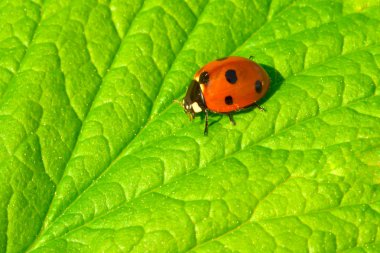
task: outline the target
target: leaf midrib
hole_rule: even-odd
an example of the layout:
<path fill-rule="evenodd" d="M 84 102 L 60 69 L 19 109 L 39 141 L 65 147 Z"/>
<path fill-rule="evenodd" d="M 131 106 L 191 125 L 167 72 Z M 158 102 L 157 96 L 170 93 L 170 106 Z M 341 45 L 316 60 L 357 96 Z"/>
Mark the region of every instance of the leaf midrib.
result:
<path fill-rule="evenodd" d="M 51 205 L 54 195 L 50 203 L 48 208 L 44 215 L 41 218 L 42 222 L 38 232 L 34 240 L 26 247 L 26 252 L 33 248 L 33 246 L 37 241 L 36 239 L 40 237 L 44 233 L 44 229 L 46 225 L 46 218 L 51 209 Z M 99 84 L 94 94 L 94 98 L 88 106 L 88 110 L 85 113 L 83 120 L 78 120 L 80 121 L 80 125 L 77 132 L 78 137 L 80 133 L 83 125 L 83 123 L 86 119 L 88 114 L 91 110 L 93 106 L 94 102 L 99 94 L 100 89 L 105 79 L 103 76 L 102 80 Z M 127 26 L 125 31 L 124 36 L 120 41 L 115 51 L 115 53 L 110 61 L 108 66 L 104 72 L 107 73 L 109 69 L 111 69 L 114 63 L 114 61 L 120 50 L 123 41 L 127 35 L 128 35 L 133 22 L 128 26 Z M 69 149 L 70 154 L 67 160 L 65 168 L 62 170 L 64 171 L 66 170 L 68 163 L 71 159 L 77 147 L 77 141 L 75 145 L 71 150 Z M 140 8 L 136 11 L 134 16 L 131 20 L 135 20 L 135 18 L 140 12 L 145 4 L 141 4 Z M 78 119 L 80 119 L 74 108 L 71 105 L 70 98 L 69 101 L 71 107 Z M 111 18 L 111 22 L 116 32 L 117 31 L 116 26 Z M 89 50 L 86 42 L 86 49 L 89 55 L 90 60 L 91 56 Z M 55 187 L 60 183 L 63 176 L 63 173 L 61 177 Z M 37 134 L 40 125 L 40 123 L 35 132 Z M 98 70 L 93 63 L 92 63 L 96 70 L 98 73 Z M 68 97 L 66 90 L 66 86 L 65 85 L 65 91 Z M 43 160 L 42 152 L 41 155 L 41 159 Z M 35 32 L 37 30 L 36 26 Z M 29 44 L 31 45 L 33 41 Z M 40 24 L 39 22 L 38 28 Z M 39 139 L 38 137 L 38 141 L 40 141 Z M 100 77 L 99 73 L 98 74 Z"/>
<path fill-rule="evenodd" d="M 127 143 L 125 148 L 120 151 L 115 157 L 111 163 L 106 167 L 100 175 L 95 178 L 95 180 L 108 171 L 108 167 L 109 168 L 116 162 L 120 159 L 120 154 L 129 147 L 129 145 L 135 138 L 136 140 L 136 136 L 139 136 L 142 131 L 153 121 L 158 118 L 159 115 L 161 115 L 167 111 L 170 107 L 169 105 L 169 107 L 160 113 L 156 115 L 156 117 L 152 120 L 147 122 L 144 126 L 140 128 L 138 134 L 131 139 L 129 143 Z M 60 215 L 56 217 L 57 218 L 50 222 L 52 223 L 53 225 L 55 220 L 66 214 L 64 212 L 69 209 L 72 205 L 76 203 L 80 196 L 87 191 L 87 189 L 91 188 L 91 186 L 95 184 L 96 181 L 95 181 L 91 184 L 76 197 L 74 201 L 64 209 Z M 310 118 L 305 119 L 313 119 L 331 110 L 333 110 L 337 108 L 341 108 L 344 106 L 336 106 L 338 107 L 331 108 Z M 272 136 L 273 135 L 269 135 L 261 139 L 257 144 L 253 144 L 245 146 L 244 148 L 251 148 L 249 147 L 255 146 L 262 141 Z M 304 120 L 303 120 L 299 122 L 295 122 L 295 124 L 289 126 L 276 133 L 282 132 L 295 125 L 302 123 L 304 123 Z M 180 176 L 180 177 L 176 178 L 177 181 L 177 179 L 190 174 L 193 172 L 208 166 L 210 164 L 208 164 L 191 172 Z M 308 27 L 308 28 L 293 34 L 289 34 L 289 36 L 291 36 L 295 34 L 303 32 L 310 29 L 315 29 L 315 27 Z M 146 192 L 139 196 L 137 197 L 139 198 L 150 192 L 154 191 L 158 187 L 155 187 Z M 41 226 L 41 228 L 40 232 L 36 238 L 38 238 L 42 233 L 43 235 L 44 230 L 42 230 L 43 226 Z M 241 149 L 232 153 L 227 156 L 231 156 L 238 152 L 239 152 L 245 149 Z M 253 36 L 255 32 L 248 36 L 248 38 L 241 44 L 243 45 L 249 38 Z M 363 48 L 371 46 L 372 45 L 369 45 L 364 47 L 355 49 L 354 51 L 357 51 L 362 50 Z M 121 41 L 115 55 L 113 56 L 117 56 L 120 46 L 123 42 Z M 319 26 L 330 23 L 334 23 L 331 20 L 330 22 L 319 24 Z M 355 101 L 355 103 L 365 99 L 369 97 L 365 97 L 363 98 Z M 226 158 L 227 157 L 222 157 L 222 158 L 215 160 L 215 162 Z M 186 40 L 179 52 L 178 54 L 180 53 L 184 45 L 186 44 L 187 40 Z M 70 159 L 75 150 L 75 148 L 74 148 L 70 155 Z M 340 57 L 343 55 L 337 55 L 333 57 L 331 57 L 332 59 L 336 57 Z M 97 97 L 99 89 L 98 87 L 98 91 L 97 91 L 95 96 L 93 97 Z M 119 207 L 115 207 L 111 212 L 116 210 Z M 112 61 L 108 69 L 112 67 Z M 140 11 L 140 9 L 136 14 L 135 16 L 137 16 Z M 174 60 L 170 66 L 172 66 L 175 61 L 176 60 Z M 280 11 L 277 16 L 281 13 L 284 11 Z M 306 70 L 304 68 L 301 72 L 301 73 Z M 161 84 L 160 90 L 161 90 L 163 81 Z M 345 15 L 338 17 L 341 18 L 345 16 Z M 130 26 L 127 28 L 130 28 L 133 22 L 132 22 Z M 353 51 L 350 51 L 349 53 L 350 55 Z M 193 28 L 193 30 L 196 26 L 196 23 Z M 128 32 L 124 34 L 127 36 Z M 349 103 L 345 105 L 349 105 L 352 103 Z M 44 224 L 46 222 L 45 218 L 44 220 Z M 191 33 L 191 31 L 188 36 L 189 37 Z M 91 108 L 87 111 L 91 111 Z M 256 32 L 260 30 L 261 28 L 256 31 Z M 315 66 L 316 65 L 312 65 L 311 67 Z M 294 73 L 293 75 L 297 74 L 298 73 Z M 165 77 L 161 78 L 164 80 Z M 151 110 L 154 107 L 152 106 Z M 152 112 L 150 109 L 150 113 Z M 50 211 L 50 207 L 49 205 L 49 209 Z M 334 24 L 336 21 L 335 19 Z M 124 36 L 123 41 L 125 38 Z M 71 231 L 67 232 L 70 233 Z M 99 87 L 101 86 L 100 84 Z M 84 119 L 86 118 L 85 116 Z M 159 139 L 160 140 L 163 138 Z M 209 163 L 212 164 L 214 163 Z M 122 203 L 125 204 L 127 203 Z M 47 227 L 48 228 L 51 226 Z M 36 239 L 35 242 L 37 241 Z M 29 249 L 31 248 L 30 246 Z"/>
<path fill-rule="evenodd" d="M 304 123 L 319 117 L 330 112 L 340 108 L 347 107 L 351 105 L 355 104 L 374 96 L 372 93 L 372 96 L 363 97 L 360 99 L 350 102 L 346 104 L 330 108 L 324 111 L 319 111 L 317 114 L 310 117 L 294 123 L 280 130 L 275 133 L 276 135 L 287 131 L 300 124 L 304 124 Z M 224 157 L 214 159 L 212 163 L 205 165 L 194 170 L 189 173 L 184 174 L 176 178 L 177 180 L 188 175 L 192 173 L 200 170 L 208 166 L 226 158 L 234 155 L 239 152 L 244 151 L 244 149 L 250 148 L 254 146 L 259 146 L 260 143 L 273 136 L 273 134 L 268 134 L 268 135 L 257 141 L 257 143 L 253 143 L 231 153 Z M 96 184 L 96 180 L 102 175 L 106 173 L 110 167 L 123 157 L 117 156 L 103 172 L 83 191 L 80 193 L 83 194 L 94 185 Z M 345 54 L 337 55 L 330 57 L 330 61 L 337 58 L 347 55 L 353 54 L 358 51 L 363 51 L 363 49 L 370 48 L 374 45 L 366 45 L 366 46 L 358 48 Z M 73 202 L 70 203 L 62 212 L 51 224 L 56 220 L 65 215 L 65 211 L 69 209 L 72 206 L 80 199 L 80 195 L 77 196 Z M 149 190 L 140 195 L 136 199 L 146 195 L 152 192 L 163 185 L 160 185 Z M 130 203 L 129 202 L 113 207 L 112 212 L 123 206 L 125 204 Z M 286 77 L 289 78 L 305 71 L 309 69 L 305 69 L 298 73 L 294 73 L 290 76 Z M 110 213 L 109 210 L 105 213 L 93 220 L 95 220 L 101 217 Z M 325 63 L 322 63 L 310 66 L 311 67 L 315 67 Z M 170 106 L 165 110 L 163 112 L 167 111 L 170 107 Z M 146 124 L 144 128 L 148 126 L 150 124 Z M 87 224 L 86 222 L 80 226 Z M 133 155 L 131 153 L 127 155 Z M 125 149 L 129 148 L 127 146 Z M 158 115 L 157 116 L 161 115 L 161 113 Z"/>
<path fill-rule="evenodd" d="M 120 154 L 122 154 L 124 150 L 126 150 L 131 142 L 138 136 L 139 136 L 142 130 L 145 129 L 149 122 L 154 121 L 151 119 L 145 123 L 145 125 L 140 128 L 139 129 L 137 134 L 133 136 L 131 140 L 127 143 L 125 148 L 123 148 L 117 153 L 113 159 L 107 166 L 99 175 L 94 178 L 93 182 L 80 192 L 80 194 L 66 207 L 65 208 L 60 215 L 56 217 L 53 221 L 49 221 L 51 222 L 51 224 L 56 220 L 68 209 L 74 204 L 80 195 L 87 191 L 87 189 L 91 188 L 95 181 L 108 171 L 108 167 L 109 168 L 116 162 L 120 159 Z M 207 5 L 206 3 L 205 6 L 199 15 L 196 22 L 189 33 L 188 36 L 189 38 L 193 30 L 197 27 L 197 23 Z M 46 227 L 46 219 L 44 219 L 44 223 L 41 228 L 36 238 L 37 238 L 44 232 L 40 232 L 44 229 L 41 229 Z M 166 75 L 162 77 L 162 81 L 159 89 L 157 94 L 159 94 L 162 87 Z M 185 40 L 177 55 L 181 53 L 182 50 L 186 44 L 188 40 Z M 242 44 L 246 41 L 255 33 L 261 29 L 258 29 L 247 37 Z M 150 119 L 150 116 L 152 112 L 153 107 L 154 103 L 150 109 L 148 119 Z M 68 161 L 70 160 L 76 148 L 76 146 L 75 146 L 70 155 L 70 157 Z M 119 46 L 113 59 L 115 59 L 120 48 L 121 42 Z M 95 101 L 95 100 L 98 95 L 99 87 L 98 89 L 95 96 L 94 95 L 94 100 L 91 102 Z M 168 69 L 175 63 L 175 59 L 170 65 Z M 158 113 L 155 118 L 157 118 L 162 113 Z M 87 112 L 91 111 L 92 105 L 91 103 L 89 111 Z M 123 41 L 128 34 L 128 31 L 125 36 L 122 41 Z M 278 13 L 281 14 L 285 9 Z M 83 122 L 85 122 L 86 117 L 85 116 Z M 51 205 L 49 205 L 49 210 L 51 209 Z M 128 27 L 132 27 L 133 21 L 130 26 Z M 67 166 L 67 162 L 65 169 L 63 170 L 66 170 Z M 45 218 L 48 213 L 48 211 L 45 216 Z M 135 16 L 139 15 L 137 13 Z M 166 108 L 163 112 L 167 110 Z M 101 87 L 101 84 L 98 86 Z M 290 5 L 286 7 L 288 8 Z M 137 12 L 140 12 L 141 8 L 140 10 Z M 191 9 L 190 6 L 189 9 Z"/>
<path fill-rule="evenodd" d="M 129 34 L 130 29 L 143 8 L 145 4 L 142 4 L 135 14 L 132 20 L 133 20 L 128 27 L 123 38 L 120 42 L 110 63 L 105 72 L 106 74 L 110 68 L 111 69 L 118 54 L 120 50 L 122 44 L 125 39 Z M 30 245 L 27 247 L 26 251 L 29 251 L 34 248 L 35 244 L 38 240 L 36 239 L 43 235 L 43 232 L 50 227 L 46 225 L 46 218 L 51 209 L 51 202 L 48 209 L 43 218 L 43 222 L 41 226 L 37 235 Z M 89 112 L 90 112 L 93 106 L 93 102 L 95 101 L 99 94 L 100 88 L 105 79 L 104 76 L 101 82 L 98 87 L 95 93 L 94 98 L 89 106 L 85 116 L 81 122 L 81 126 L 78 131 L 78 133 L 80 132 Z M 116 154 L 112 162 L 109 163 L 106 168 L 101 174 L 94 178 L 93 182 L 104 174 L 103 172 L 107 171 L 107 167 L 108 168 L 112 166 L 113 162 L 117 161 L 117 159 L 123 150 L 122 148 L 121 151 Z M 60 215 L 56 217 L 53 221 L 49 221 L 52 225 L 56 219 L 57 220 L 73 203 L 75 203 L 78 198 L 79 197 L 75 197 L 74 201 L 64 209 Z M 203 9 L 200 13 L 194 25 L 188 35 L 188 38 L 196 26 L 198 21 L 207 5 L 206 3 Z M 70 155 L 67 161 L 71 159 L 77 147 L 77 142 L 72 150 L 71 149 Z M 92 183 L 84 189 L 78 196 L 82 194 L 94 184 Z M 188 40 L 185 40 L 180 49 L 179 52 L 180 53 Z M 196 18 L 197 16 L 193 12 L 190 7 L 188 7 L 191 11 Z M 163 82 L 162 81 L 158 93 L 161 90 Z M 66 170 L 69 163 L 67 162 L 64 171 Z M 138 132 L 139 134 L 143 127 L 141 127 Z M 170 69 L 172 65 L 175 61 L 173 61 L 169 68 Z M 62 176 L 60 180 L 57 184 L 59 184 L 63 176 Z M 136 134 L 133 138 L 134 138 L 138 135 Z M 153 112 L 150 110 L 150 114 Z M 164 77 L 161 79 L 164 80 Z M 114 24 L 112 20 L 113 26 Z M 151 108 L 153 108 L 153 104 Z M 129 143 L 133 140 L 132 139 Z"/>
<path fill-rule="evenodd" d="M 207 167 L 217 163 L 224 159 L 226 159 L 246 150 L 255 147 L 261 147 L 259 144 L 274 135 L 269 135 L 264 138 L 253 144 L 245 147 L 245 149 L 239 150 L 232 153 L 224 157 L 219 158 L 214 160 L 210 163 L 194 170 L 189 173 L 184 174 L 169 182 L 165 184 L 158 186 L 152 188 L 133 199 L 129 200 L 129 201 L 116 206 L 91 220 L 85 222 L 77 227 L 62 234 L 55 238 L 50 239 L 43 242 L 43 244 L 55 240 L 80 229 L 86 225 L 96 221 L 126 206 L 130 203 L 149 194 L 154 193 L 157 189 L 172 183 L 174 183 L 182 178 L 197 172 Z M 376 96 L 368 96 L 344 105 L 331 108 L 304 120 L 295 124 L 290 125 L 275 134 L 279 134 L 291 130 L 292 128 L 309 121 L 313 120 L 331 112 L 337 109 L 348 107 L 362 102 L 371 97 L 378 97 Z M 280 184 L 275 186 L 270 192 L 272 192 L 280 185 L 286 181 L 286 180 L 280 182 Z M 268 192 L 259 202 L 260 202 L 270 195 Z M 80 198 L 76 198 L 76 201 L 70 204 L 71 207 Z M 56 220 L 65 215 L 63 212 Z M 254 211 L 252 211 L 251 217 L 254 215 Z M 251 218 L 250 218 L 244 222 L 249 222 Z M 31 248 L 27 251 L 35 249 Z M 265 146 L 261 146 L 265 148 Z M 286 179 L 292 178 L 291 177 Z"/>

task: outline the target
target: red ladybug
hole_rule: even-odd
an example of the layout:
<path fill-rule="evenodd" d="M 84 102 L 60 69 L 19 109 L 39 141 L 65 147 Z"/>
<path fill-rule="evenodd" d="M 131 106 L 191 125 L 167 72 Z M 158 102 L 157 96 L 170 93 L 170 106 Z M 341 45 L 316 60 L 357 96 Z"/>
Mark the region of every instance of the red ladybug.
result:
<path fill-rule="evenodd" d="M 208 112 L 227 114 L 232 124 L 235 124 L 231 113 L 255 106 L 263 110 L 256 102 L 263 98 L 268 90 L 270 83 L 269 77 L 265 70 L 259 65 L 250 59 L 236 56 L 230 56 L 213 61 L 207 64 L 196 72 L 192 81 L 182 102 L 182 105 L 185 111 L 189 116 L 192 121 L 196 113 L 205 112 L 205 127 L 204 134 L 208 135 Z"/>

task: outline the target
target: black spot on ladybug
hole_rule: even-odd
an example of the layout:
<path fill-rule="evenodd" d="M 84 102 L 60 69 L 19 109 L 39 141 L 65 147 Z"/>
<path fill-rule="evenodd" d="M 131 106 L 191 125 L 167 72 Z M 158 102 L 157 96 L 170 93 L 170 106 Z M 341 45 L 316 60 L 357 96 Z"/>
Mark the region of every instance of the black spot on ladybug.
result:
<path fill-rule="evenodd" d="M 235 70 L 230 69 L 225 72 L 225 77 L 227 81 L 231 84 L 235 84 L 237 81 L 237 76 Z"/>
<path fill-rule="evenodd" d="M 228 105 L 232 105 L 233 103 L 233 98 L 231 96 L 227 96 L 226 98 L 225 96 L 225 103 Z"/>
<path fill-rule="evenodd" d="M 217 59 L 217 61 L 222 61 L 228 59 L 230 57 L 225 57 Z"/>
<path fill-rule="evenodd" d="M 262 89 L 262 82 L 259 80 L 258 79 L 255 83 L 255 89 L 257 93 L 261 93 Z"/>
<path fill-rule="evenodd" d="M 208 84 L 209 80 L 209 76 L 208 72 L 205 71 L 201 73 L 199 79 L 199 83 L 204 84 Z"/>

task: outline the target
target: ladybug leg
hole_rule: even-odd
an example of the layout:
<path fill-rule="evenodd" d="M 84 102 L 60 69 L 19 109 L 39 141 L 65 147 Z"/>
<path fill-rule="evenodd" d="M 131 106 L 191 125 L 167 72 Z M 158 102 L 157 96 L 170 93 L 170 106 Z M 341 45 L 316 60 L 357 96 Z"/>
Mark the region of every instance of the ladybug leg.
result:
<path fill-rule="evenodd" d="M 262 111 L 266 111 L 265 108 L 262 107 L 256 103 L 254 103 L 254 106 L 258 108 Z"/>
<path fill-rule="evenodd" d="M 236 123 L 233 118 L 233 116 L 230 112 L 228 115 L 231 123 L 232 125 L 236 125 Z"/>
<path fill-rule="evenodd" d="M 205 110 L 205 124 L 204 135 L 207 136 L 208 134 L 208 110 Z"/>

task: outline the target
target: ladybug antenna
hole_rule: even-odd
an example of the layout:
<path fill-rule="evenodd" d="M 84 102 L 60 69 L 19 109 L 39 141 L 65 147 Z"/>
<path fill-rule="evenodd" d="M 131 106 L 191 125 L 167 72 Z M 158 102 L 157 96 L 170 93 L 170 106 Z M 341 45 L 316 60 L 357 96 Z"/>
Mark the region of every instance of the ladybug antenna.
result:
<path fill-rule="evenodd" d="M 174 103 L 181 105 L 182 108 L 183 106 L 183 102 L 177 99 L 173 100 Z"/>
<path fill-rule="evenodd" d="M 179 104 L 184 110 L 186 114 L 188 112 L 186 111 L 185 108 L 183 101 L 181 101 L 177 99 L 173 100 L 173 102 L 177 104 Z"/>

